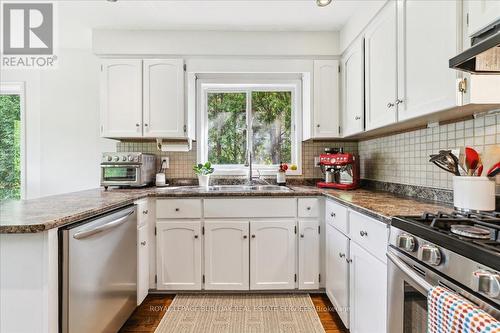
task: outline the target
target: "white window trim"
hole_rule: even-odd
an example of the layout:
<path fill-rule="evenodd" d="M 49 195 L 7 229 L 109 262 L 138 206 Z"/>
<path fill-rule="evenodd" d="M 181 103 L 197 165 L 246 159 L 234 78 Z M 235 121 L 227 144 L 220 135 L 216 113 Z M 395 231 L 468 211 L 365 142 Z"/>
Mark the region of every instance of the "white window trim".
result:
<path fill-rule="evenodd" d="M 297 166 L 297 170 L 287 169 L 287 175 L 302 175 L 302 128 L 301 124 L 302 110 L 302 81 L 299 79 L 286 79 L 280 78 L 272 79 L 267 73 L 264 79 L 239 79 L 219 77 L 198 79 L 196 81 L 197 101 L 196 105 L 198 122 L 197 159 L 198 163 L 204 163 L 207 159 L 207 146 L 205 143 L 207 139 L 208 129 L 208 114 L 206 110 L 207 93 L 212 92 L 225 91 L 244 92 L 248 93 L 252 91 L 291 91 L 294 102 L 292 104 L 292 162 Z M 214 165 L 214 175 L 219 176 L 239 176 L 248 175 L 248 167 L 241 165 Z M 275 175 L 278 170 L 278 165 L 273 166 L 253 164 L 253 176 L 270 176 Z M 247 105 L 247 112 L 251 109 L 251 105 Z M 247 104 L 251 103 L 251 99 L 247 99 Z M 247 116 L 247 122 L 251 120 Z M 247 126 L 252 125 L 247 123 Z"/>
<path fill-rule="evenodd" d="M 20 147 L 21 167 L 20 165 L 21 171 L 21 199 L 24 199 L 26 196 L 26 124 L 25 101 L 25 82 L 0 82 L 0 95 L 20 95 L 20 107 L 21 129 Z"/>

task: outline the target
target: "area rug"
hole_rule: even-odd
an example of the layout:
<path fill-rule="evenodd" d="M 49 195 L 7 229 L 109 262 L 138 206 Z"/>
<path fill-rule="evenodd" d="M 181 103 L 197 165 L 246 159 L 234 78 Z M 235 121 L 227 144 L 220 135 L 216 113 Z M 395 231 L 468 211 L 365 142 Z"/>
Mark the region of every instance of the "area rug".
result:
<path fill-rule="evenodd" d="M 221 333 L 231 332 L 240 333 L 309 332 L 325 332 L 323 328 L 312 301 L 308 294 L 274 294 L 269 295 L 239 294 L 187 294 L 185 295 L 177 295 L 162 319 L 155 333 L 190 333 L 194 332 Z"/>

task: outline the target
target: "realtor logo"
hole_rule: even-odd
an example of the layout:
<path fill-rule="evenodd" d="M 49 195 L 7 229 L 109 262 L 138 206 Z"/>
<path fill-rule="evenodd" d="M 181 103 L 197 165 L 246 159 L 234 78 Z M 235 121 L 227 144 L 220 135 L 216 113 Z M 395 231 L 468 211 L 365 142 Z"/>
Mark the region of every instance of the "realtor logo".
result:
<path fill-rule="evenodd" d="M 3 13 L 3 54 L 30 55 L 36 54 L 41 55 L 49 55 L 53 53 L 53 5 L 50 3 L 26 3 L 16 4 L 11 3 L 4 4 Z"/>

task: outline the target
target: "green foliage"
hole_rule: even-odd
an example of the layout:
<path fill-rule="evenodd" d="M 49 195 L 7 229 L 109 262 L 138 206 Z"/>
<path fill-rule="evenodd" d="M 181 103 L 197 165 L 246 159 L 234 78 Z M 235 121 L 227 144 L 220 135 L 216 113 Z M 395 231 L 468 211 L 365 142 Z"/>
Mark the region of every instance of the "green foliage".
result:
<path fill-rule="evenodd" d="M 214 172 L 214 168 L 211 167 L 211 163 L 209 162 L 204 163 L 206 164 L 198 164 L 193 166 L 193 169 L 196 175 L 208 175 L 213 173 Z"/>
<path fill-rule="evenodd" d="M 19 95 L 0 95 L 0 184 L 0 200 L 11 199 L 20 199 L 21 193 L 21 154 L 20 150 L 21 146 L 20 142 L 21 138 L 20 99 Z"/>
<path fill-rule="evenodd" d="M 291 127 L 292 117 L 291 92 L 285 91 L 279 92 L 255 91 L 248 97 L 252 99 L 252 110 L 251 114 L 253 119 L 249 120 L 252 124 L 251 130 L 252 148 L 254 163 L 266 165 L 277 164 L 281 162 L 291 163 Z M 248 94 L 241 92 L 218 92 L 208 94 L 208 160 L 214 164 L 244 164 L 246 160 L 247 138 L 246 100 Z"/>

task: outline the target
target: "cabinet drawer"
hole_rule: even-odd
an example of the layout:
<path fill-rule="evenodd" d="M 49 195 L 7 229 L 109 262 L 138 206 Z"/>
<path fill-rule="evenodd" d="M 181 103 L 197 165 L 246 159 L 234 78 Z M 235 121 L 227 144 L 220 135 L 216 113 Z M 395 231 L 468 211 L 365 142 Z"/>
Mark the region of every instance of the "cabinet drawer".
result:
<path fill-rule="evenodd" d="M 388 239 L 388 230 L 387 225 L 382 222 L 373 219 L 353 211 L 349 210 L 349 218 L 351 239 L 357 243 L 373 255 L 384 262 L 386 262 L 386 254 Z"/>
<path fill-rule="evenodd" d="M 156 205 L 156 218 L 201 218 L 202 214 L 202 208 L 200 199 L 158 199 Z"/>
<path fill-rule="evenodd" d="M 318 217 L 319 215 L 319 200 L 316 198 L 305 198 L 301 199 L 298 199 L 298 216 L 301 217 Z"/>
<path fill-rule="evenodd" d="M 239 218 L 279 217 L 296 217 L 296 200 L 292 198 L 275 198 L 271 199 L 267 198 L 249 198 L 245 199 L 204 199 L 204 216 L 207 218 L 216 218 L 220 217 Z"/>
<path fill-rule="evenodd" d="M 347 212 L 347 208 L 331 200 L 326 200 L 325 207 L 325 219 L 326 223 L 334 227 L 343 233 L 347 235 L 349 231 L 348 227 Z"/>

